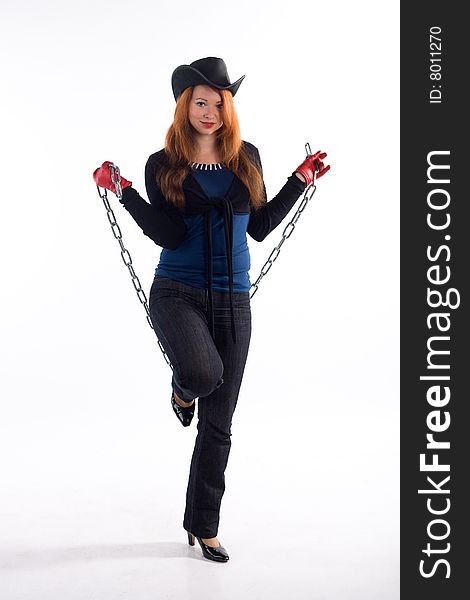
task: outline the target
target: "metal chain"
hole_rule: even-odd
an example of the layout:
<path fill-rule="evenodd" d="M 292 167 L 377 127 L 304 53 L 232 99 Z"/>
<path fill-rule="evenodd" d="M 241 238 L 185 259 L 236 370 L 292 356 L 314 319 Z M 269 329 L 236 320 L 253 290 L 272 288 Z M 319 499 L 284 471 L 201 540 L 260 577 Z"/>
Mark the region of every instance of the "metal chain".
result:
<path fill-rule="evenodd" d="M 121 249 L 121 258 L 129 270 L 136 293 L 146 312 L 146 318 L 150 327 L 155 331 L 151 319 L 147 298 L 133 267 L 131 255 L 124 245 L 121 232 L 115 216 L 107 197 L 107 190 L 103 187 L 103 195 L 97 185 L 98 194 L 102 199 L 107 212 L 107 216 L 114 236 L 119 242 Z M 281 240 L 274 248 L 263 266 L 257 279 L 251 286 L 249 291 L 250 295 L 250 301 L 256 292 L 262 279 L 268 272 L 279 255 L 282 245 L 292 234 L 295 228 L 297 222 L 316 190 L 315 180 L 316 178 L 316 172 L 314 172 L 314 180 L 305 190 L 302 200 L 294 216 L 284 229 Z M 120 184 L 120 168 L 111 162 L 108 166 L 111 170 L 111 179 L 115 186 L 117 199 L 121 201 L 122 195 L 122 190 Z M 166 362 L 173 370 L 173 366 L 160 341 L 157 336 L 158 344 Z M 308 156 L 312 155 L 309 143 L 305 143 L 305 148 Z"/>
<path fill-rule="evenodd" d="M 257 290 L 262 279 L 268 272 L 279 255 L 281 248 L 284 243 L 292 234 L 295 228 L 295 226 L 301 214 L 306 207 L 316 190 L 315 180 L 316 178 L 316 171 L 314 171 L 314 180 L 306 189 L 300 205 L 299 206 L 294 216 L 284 229 L 281 240 L 274 248 L 263 266 L 257 279 L 251 286 L 250 291 L 250 299 L 253 297 Z M 311 155 L 311 149 L 309 143 L 306 143 L 305 146 L 307 154 L 307 157 Z"/>
<path fill-rule="evenodd" d="M 147 298 L 145 292 L 141 286 L 140 281 L 133 268 L 131 255 L 124 245 L 121 232 L 113 211 L 109 203 L 107 196 L 107 191 L 104 187 L 102 195 L 99 187 L 97 185 L 98 193 L 102 199 L 106 209 L 109 222 L 114 236 L 119 242 L 121 249 L 121 256 L 125 265 L 129 268 L 133 284 L 140 302 L 145 307 L 147 321 L 150 327 L 155 330 L 151 321 L 149 308 Z M 120 184 L 120 170 L 118 166 L 110 164 L 112 182 L 115 184 L 116 194 L 119 200 L 122 198 L 122 190 Z M 157 336 L 157 341 L 165 360 L 173 370 L 173 366 L 164 349 L 160 341 Z"/>

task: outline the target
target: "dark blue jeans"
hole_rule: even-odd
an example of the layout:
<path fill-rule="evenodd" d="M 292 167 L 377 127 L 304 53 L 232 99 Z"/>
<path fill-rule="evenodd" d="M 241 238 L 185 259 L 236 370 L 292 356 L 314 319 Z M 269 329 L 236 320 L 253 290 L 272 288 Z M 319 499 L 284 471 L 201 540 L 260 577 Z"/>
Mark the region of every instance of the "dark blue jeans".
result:
<path fill-rule="evenodd" d="M 177 395 L 185 401 L 197 398 L 198 431 L 191 462 L 183 523 L 184 528 L 199 537 L 210 538 L 217 536 L 221 501 L 225 488 L 225 471 L 231 447 L 231 426 L 246 363 L 251 335 L 251 309 L 249 292 L 234 293 L 234 316 L 237 329 L 237 343 L 232 343 L 229 293 L 213 290 L 213 300 L 215 327 L 215 340 L 211 338 L 208 317 L 208 289 L 196 288 L 181 282 L 164 277 L 155 277 L 150 291 L 149 308 L 154 329 L 173 366 L 172 385 Z"/>

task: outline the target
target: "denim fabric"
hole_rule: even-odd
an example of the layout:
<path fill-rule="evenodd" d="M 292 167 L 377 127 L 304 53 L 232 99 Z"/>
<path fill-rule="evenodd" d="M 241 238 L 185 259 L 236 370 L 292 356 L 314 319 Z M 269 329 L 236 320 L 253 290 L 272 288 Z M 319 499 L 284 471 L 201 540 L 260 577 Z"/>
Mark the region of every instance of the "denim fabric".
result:
<path fill-rule="evenodd" d="M 196 288 L 179 281 L 164 277 L 155 277 L 150 291 L 149 308 L 154 330 L 173 366 L 172 385 L 178 396 L 187 401 L 197 397 L 197 434 L 189 472 L 183 527 L 197 536 L 208 538 L 217 537 L 221 501 L 225 488 L 225 473 L 231 446 L 231 426 L 246 363 L 251 335 L 251 309 L 249 292 L 234 293 L 234 314 L 237 333 L 237 343 L 232 343 L 229 293 L 213 290 L 215 329 L 215 341 L 211 337 L 208 320 L 208 289 Z"/>

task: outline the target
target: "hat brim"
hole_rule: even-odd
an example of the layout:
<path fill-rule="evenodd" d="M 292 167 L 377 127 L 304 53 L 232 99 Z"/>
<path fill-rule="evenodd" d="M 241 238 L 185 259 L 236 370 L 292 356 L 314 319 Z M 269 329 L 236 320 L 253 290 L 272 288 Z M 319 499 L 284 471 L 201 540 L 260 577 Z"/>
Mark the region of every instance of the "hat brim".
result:
<path fill-rule="evenodd" d="M 230 90 L 234 97 L 245 76 L 244 75 L 234 82 L 226 86 L 221 86 L 216 84 L 203 75 L 201 72 L 189 65 L 181 65 L 175 69 L 172 75 L 172 90 L 176 101 L 182 92 L 188 87 L 203 84 L 219 89 Z"/>

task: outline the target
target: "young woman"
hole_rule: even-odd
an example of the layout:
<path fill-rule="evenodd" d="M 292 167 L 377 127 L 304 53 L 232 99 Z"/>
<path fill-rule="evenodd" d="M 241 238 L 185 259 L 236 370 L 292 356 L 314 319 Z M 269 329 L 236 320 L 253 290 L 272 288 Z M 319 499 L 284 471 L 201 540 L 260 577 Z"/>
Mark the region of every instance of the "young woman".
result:
<path fill-rule="evenodd" d="M 190 545 L 197 538 L 204 556 L 211 560 L 226 562 L 230 556 L 217 538 L 221 500 L 225 489 L 225 472 L 231 445 L 231 426 L 247 358 L 251 335 L 250 278 L 250 257 L 246 234 L 260 242 L 281 223 L 314 176 L 321 177 L 330 167 L 323 164 L 326 153 L 319 152 L 307 158 L 292 174 L 277 195 L 268 203 L 259 152 L 253 144 L 242 140 L 233 99 L 245 75 L 231 84 L 224 60 L 214 57 L 207 57 L 176 68 L 171 78 L 176 105 L 173 123 L 166 134 L 165 147 L 149 157 L 145 169 L 145 182 L 150 204 L 121 175 L 122 203 L 145 234 L 162 249 L 149 295 L 149 309 L 154 330 L 173 366 L 171 405 L 184 427 L 190 425 L 198 398 L 198 431 L 191 463 L 183 523 Z M 117 193 L 110 175 L 109 160 L 94 172 L 95 183 Z"/>

